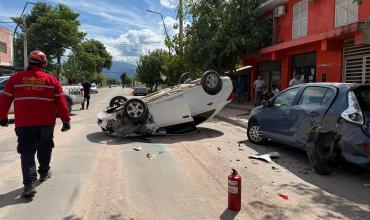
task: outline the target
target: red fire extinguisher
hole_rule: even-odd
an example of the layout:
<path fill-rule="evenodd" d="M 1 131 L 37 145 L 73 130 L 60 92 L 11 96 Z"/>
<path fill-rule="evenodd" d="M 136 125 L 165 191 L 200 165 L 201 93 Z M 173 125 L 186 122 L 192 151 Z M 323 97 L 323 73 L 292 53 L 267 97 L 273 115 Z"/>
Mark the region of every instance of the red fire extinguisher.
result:
<path fill-rule="evenodd" d="M 241 207 L 241 177 L 235 169 L 232 169 L 232 173 L 228 176 L 228 209 L 232 211 L 240 211 Z"/>

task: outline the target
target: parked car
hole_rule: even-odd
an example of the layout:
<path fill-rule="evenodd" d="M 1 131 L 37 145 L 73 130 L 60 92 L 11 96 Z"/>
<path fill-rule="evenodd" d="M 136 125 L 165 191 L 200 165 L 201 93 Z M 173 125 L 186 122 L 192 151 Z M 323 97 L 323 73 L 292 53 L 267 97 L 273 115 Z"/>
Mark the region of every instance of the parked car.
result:
<path fill-rule="evenodd" d="M 73 86 L 62 86 L 63 91 L 66 97 L 67 102 L 70 111 L 72 110 L 72 106 L 76 104 L 80 104 L 83 103 L 84 99 L 84 98 L 82 95 L 82 86 L 78 86 L 77 85 Z"/>
<path fill-rule="evenodd" d="M 145 85 L 138 85 L 134 87 L 133 94 L 135 96 L 144 96 L 148 95 L 148 90 Z"/>
<path fill-rule="evenodd" d="M 91 86 L 90 93 L 96 93 L 94 94 L 98 93 L 98 89 L 96 84 L 94 83 L 92 83 Z"/>
<path fill-rule="evenodd" d="M 152 135 L 177 134 L 192 132 L 196 130 L 196 126 L 211 119 L 214 116 L 228 103 L 232 101 L 232 92 L 233 88 L 232 83 L 229 77 L 221 77 L 214 71 L 208 71 L 203 74 L 202 79 L 192 80 L 185 80 L 188 78 L 195 78 L 188 73 L 182 76 L 181 84 L 161 90 L 161 91 L 140 98 L 134 98 L 128 99 L 122 96 L 118 96 L 111 99 L 109 108 L 97 115 L 99 125 L 105 133 L 112 135 L 123 137 L 133 134 Z"/>
<path fill-rule="evenodd" d="M 11 76 L 2 76 L 4 77 L 0 77 L 0 94 L 2 93 L 7 82 L 10 77 Z M 10 108 L 9 113 L 13 113 L 14 112 L 14 108 L 13 103 Z"/>
<path fill-rule="evenodd" d="M 311 164 L 317 173 L 327 175 L 332 172 L 331 162 L 335 161 L 341 158 L 366 168 L 370 168 L 370 85 L 349 84 L 339 83 L 310 83 L 288 88 L 271 99 L 262 106 L 256 108 L 251 112 L 248 124 L 247 134 L 250 142 L 257 144 L 263 144 L 267 139 L 305 150 Z"/>

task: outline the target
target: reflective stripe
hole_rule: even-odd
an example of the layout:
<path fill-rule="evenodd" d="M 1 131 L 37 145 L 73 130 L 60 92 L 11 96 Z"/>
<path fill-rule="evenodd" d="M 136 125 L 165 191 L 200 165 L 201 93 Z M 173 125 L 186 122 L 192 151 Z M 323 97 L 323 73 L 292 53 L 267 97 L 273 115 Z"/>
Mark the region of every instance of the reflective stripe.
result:
<path fill-rule="evenodd" d="M 53 99 L 46 98 L 36 97 L 23 97 L 21 98 L 17 98 L 13 99 L 16 101 L 25 100 L 38 100 L 47 101 L 51 101 L 51 102 L 55 100 Z"/>
<path fill-rule="evenodd" d="M 63 96 L 65 94 L 63 93 L 58 93 L 60 94 L 55 94 L 55 97 Z"/>
<path fill-rule="evenodd" d="M 19 85 L 14 85 L 15 88 L 24 87 L 37 87 L 48 88 L 53 89 L 56 87 L 54 86 L 45 85 L 31 84 L 17 84 Z"/>
<path fill-rule="evenodd" d="M 12 94 L 5 91 L 3 91 L 3 94 L 10 96 L 14 96 Z"/>

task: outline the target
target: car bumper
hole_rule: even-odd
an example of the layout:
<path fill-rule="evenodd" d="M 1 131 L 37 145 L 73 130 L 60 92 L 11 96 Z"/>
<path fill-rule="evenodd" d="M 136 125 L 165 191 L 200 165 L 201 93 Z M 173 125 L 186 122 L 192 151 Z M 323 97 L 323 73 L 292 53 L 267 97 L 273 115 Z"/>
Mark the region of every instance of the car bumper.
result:
<path fill-rule="evenodd" d="M 354 164 L 370 169 L 370 138 L 365 133 L 361 126 L 356 125 L 348 122 L 345 122 L 342 127 L 340 134 L 341 136 L 338 142 L 339 147 L 342 151 L 342 156 L 348 161 Z"/>

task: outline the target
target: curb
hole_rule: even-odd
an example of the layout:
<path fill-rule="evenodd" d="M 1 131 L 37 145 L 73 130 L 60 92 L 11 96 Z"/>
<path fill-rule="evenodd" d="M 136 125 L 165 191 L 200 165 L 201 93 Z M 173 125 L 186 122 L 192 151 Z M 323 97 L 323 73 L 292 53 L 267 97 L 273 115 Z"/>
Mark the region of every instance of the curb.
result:
<path fill-rule="evenodd" d="M 229 118 L 218 115 L 216 115 L 215 118 L 222 121 L 232 124 L 236 126 L 238 126 L 246 129 L 248 128 L 248 124 L 246 124 L 233 120 Z"/>

